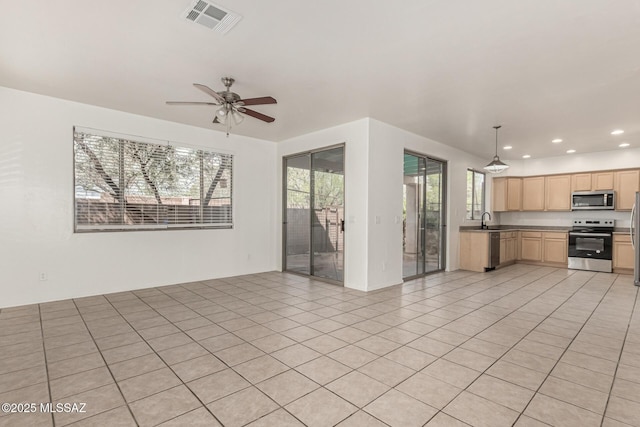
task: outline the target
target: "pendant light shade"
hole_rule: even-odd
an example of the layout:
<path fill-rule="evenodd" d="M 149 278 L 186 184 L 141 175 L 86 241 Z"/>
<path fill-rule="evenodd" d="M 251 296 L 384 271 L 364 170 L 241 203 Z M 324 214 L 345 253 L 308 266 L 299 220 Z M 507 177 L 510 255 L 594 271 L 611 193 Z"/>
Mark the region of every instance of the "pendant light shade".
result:
<path fill-rule="evenodd" d="M 490 163 L 483 168 L 492 174 L 500 173 L 510 167 L 503 162 L 502 162 L 497 154 L 498 138 L 498 131 L 501 127 L 500 125 L 492 127 L 496 130 L 496 136 L 495 155 Z"/>

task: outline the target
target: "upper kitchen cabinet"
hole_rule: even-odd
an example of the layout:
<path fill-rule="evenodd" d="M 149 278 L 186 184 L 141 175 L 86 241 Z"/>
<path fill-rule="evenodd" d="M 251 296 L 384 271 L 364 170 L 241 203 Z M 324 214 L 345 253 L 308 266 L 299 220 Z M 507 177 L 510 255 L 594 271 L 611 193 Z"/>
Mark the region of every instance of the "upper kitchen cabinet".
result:
<path fill-rule="evenodd" d="M 519 211 L 522 207 L 522 178 L 505 177 L 503 178 L 493 178 L 492 183 L 492 209 L 494 212 L 513 211 Z"/>
<path fill-rule="evenodd" d="M 552 175 L 545 177 L 545 184 L 546 188 L 545 197 L 545 210 L 550 211 L 571 211 L 571 175 Z"/>
<path fill-rule="evenodd" d="M 631 210 L 635 201 L 635 193 L 640 191 L 640 170 L 636 169 L 632 170 L 626 170 L 616 171 L 614 175 L 614 188 L 616 195 L 616 210 Z"/>
<path fill-rule="evenodd" d="M 596 172 L 592 173 L 592 190 L 596 191 L 609 190 L 614 189 L 614 171 L 609 171 L 607 172 Z"/>
<path fill-rule="evenodd" d="M 603 172 L 581 173 L 571 175 L 571 191 L 595 191 L 614 190 L 614 171 L 605 171 Z"/>
<path fill-rule="evenodd" d="M 592 187 L 592 173 L 581 173 L 579 174 L 572 174 L 571 179 L 572 191 L 591 191 Z"/>
<path fill-rule="evenodd" d="M 538 177 L 530 177 L 522 178 L 522 211 L 543 211 L 545 207 L 545 176 L 540 176 Z"/>

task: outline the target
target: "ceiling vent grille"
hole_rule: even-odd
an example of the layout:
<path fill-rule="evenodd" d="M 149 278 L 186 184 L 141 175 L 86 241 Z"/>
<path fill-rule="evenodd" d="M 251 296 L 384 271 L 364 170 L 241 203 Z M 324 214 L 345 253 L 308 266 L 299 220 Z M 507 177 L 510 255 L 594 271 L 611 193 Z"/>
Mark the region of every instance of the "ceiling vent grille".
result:
<path fill-rule="evenodd" d="M 203 0 L 195 0 L 188 9 L 184 12 L 183 16 L 189 21 L 200 24 L 221 34 L 225 34 L 234 26 L 239 22 L 242 17 L 236 13 Z"/>

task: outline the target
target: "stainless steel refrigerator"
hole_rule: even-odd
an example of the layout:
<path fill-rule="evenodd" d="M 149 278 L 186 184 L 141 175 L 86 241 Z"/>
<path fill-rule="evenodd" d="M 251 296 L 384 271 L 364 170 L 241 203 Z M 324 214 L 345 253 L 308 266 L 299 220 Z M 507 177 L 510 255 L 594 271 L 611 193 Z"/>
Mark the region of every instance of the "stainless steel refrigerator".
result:
<path fill-rule="evenodd" d="M 638 233 L 640 233 L 640 216 L 639 212 L 640 208 L 640 192 L 636 192 L 635 197 L 635 203 L 632 209 L 631 216 L 630 232 L 631 236 L 631 242 L 634 249 L 634 283 L 636 286 L 640 286 L 640 242 Z"/>

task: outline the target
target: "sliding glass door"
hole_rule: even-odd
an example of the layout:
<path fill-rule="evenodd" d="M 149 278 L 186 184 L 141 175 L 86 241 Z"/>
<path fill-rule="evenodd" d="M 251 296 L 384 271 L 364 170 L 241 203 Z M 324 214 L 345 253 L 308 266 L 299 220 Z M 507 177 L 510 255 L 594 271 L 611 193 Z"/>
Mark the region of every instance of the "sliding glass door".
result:
<path fill-rule="evenodd" d="M 445 199 L 446 163 L 442 161 L 414 153 L 405 152 L 404 159 L 403 196 L 404 200 L 403 251 L 403 278 L 409 278 L 444 269 L 445 261 Z"/>
<path fill-rule="evenodd" d="M 284 201 L 283 224 L 284 245 L 283 270 L 324 278 L 342 284 L 344 267 L 344 146 L 285 157 L 284 162 Z"/>

